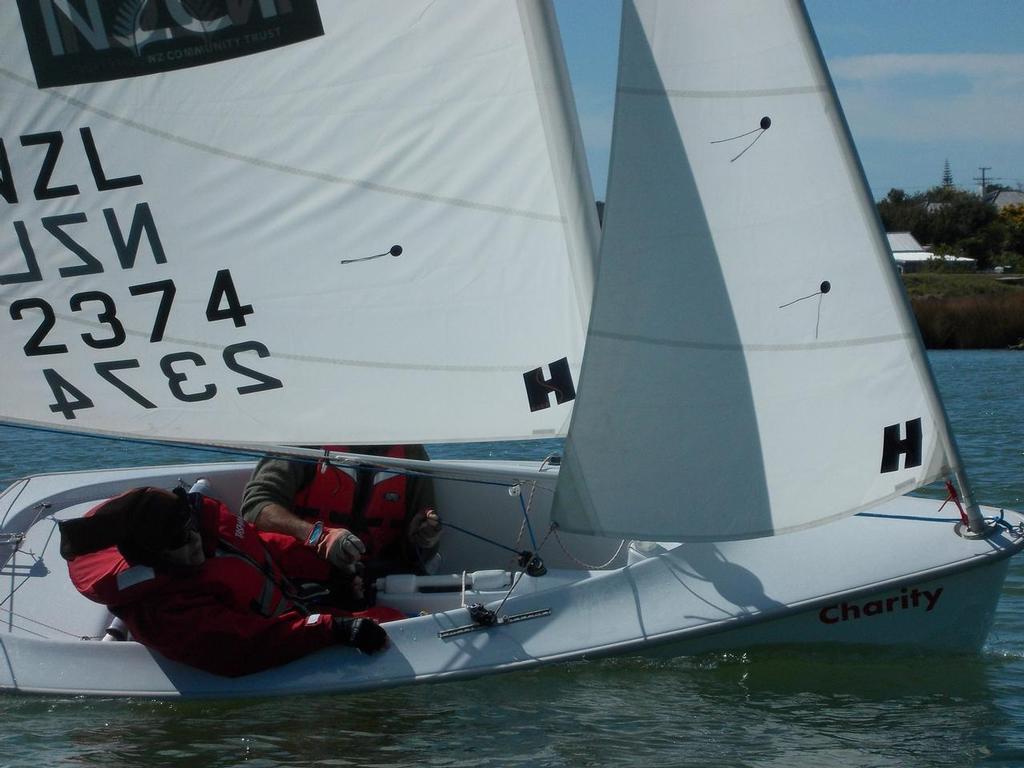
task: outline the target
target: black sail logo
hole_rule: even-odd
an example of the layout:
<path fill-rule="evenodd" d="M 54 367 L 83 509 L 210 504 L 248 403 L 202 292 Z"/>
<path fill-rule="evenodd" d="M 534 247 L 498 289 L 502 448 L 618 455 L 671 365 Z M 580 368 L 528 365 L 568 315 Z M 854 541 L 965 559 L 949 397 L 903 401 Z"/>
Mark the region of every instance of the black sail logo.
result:
<path fill-rule="evenodd" d="M 38 87 L 43 88 L 119 79 L 193 67 L 270 50 L 324 35 L 316 0 L 17 0 Z"/>

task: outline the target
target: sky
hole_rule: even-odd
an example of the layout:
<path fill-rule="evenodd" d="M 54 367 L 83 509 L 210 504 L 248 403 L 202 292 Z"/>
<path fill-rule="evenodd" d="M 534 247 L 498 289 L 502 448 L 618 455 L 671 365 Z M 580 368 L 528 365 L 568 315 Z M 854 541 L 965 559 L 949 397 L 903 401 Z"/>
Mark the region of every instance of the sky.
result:
<path fill-rule="evenodd" d="M 916 193 L 940 184 L 947 159 L 956 186 L 977 192 L 983 166 L 986 178 L 1011 187 L 1024 187 L 1024 0 L 804 0 L 831 73 L 874 197 L 881 200 L 893 187 Z M 585 140 L 596 197 L 603 200 L 610 146 L 621 0 L 554 0 Z"/>

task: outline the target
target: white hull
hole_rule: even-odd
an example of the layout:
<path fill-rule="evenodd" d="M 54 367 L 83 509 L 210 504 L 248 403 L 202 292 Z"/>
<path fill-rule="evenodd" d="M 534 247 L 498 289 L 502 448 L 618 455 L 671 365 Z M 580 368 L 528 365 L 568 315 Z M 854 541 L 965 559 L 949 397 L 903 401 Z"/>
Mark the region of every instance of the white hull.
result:
<path fill-rule="evenodd" d="M 0 689 L 36 693 L 171 697 L 220 697 L 351 691 L 475 676 L 566 660 L 624 654 L 682 655 L 768 644 L 840 643 L 911 646 L 970 652 L 981 647 L 991 623 L 1010 555 L 1024 547 L 1024 540 L 1014 530 L 1024 518 L 1007 511 L 1006 524 L 985 540 L 964 539 L 954 533 L 955 514 L 932 500 L 899 498 L 867 513 L 788 535 L 747 541 L 655 546 L 621 553 L 607 570 L 582 570 L 552 538 L 540 550 L 550 572 L 540 578 L 523 577 L 500 611 L 504 616 L 539 615 L 516 622 L 442 638 L 439 633 L 472 624 L 461 602 L 497 605 L 507 593 L 504 589 L 388 594 L 380 599 L 410 614 L 430 613 L 387 625 L 392 645 L 371 658 L 340 646 L 266 672 L 235 679 L 214 676 L 168 661 L 133 642 L 98 642 L 98 638 L 110 619 L 105 609 L 80 597 L 70 584 L 56 534 L 55 520 L 81 515 L 93 504 L 128 487 L 146 484 L 165 486 L 208 476 L 216 496 L 237 501 L 251 465 L 219 464 L 45 475 L 18 482 L 0 496 L 0 534 L 29 530 L 16 553 L 0 544 L 3 587 L 0 606 Z M 447 521 L 514 547 L 523 520 L 518 499 L 507 494 L 508 475 L 524 465 L 504 462 L 458 462 L 446 466 L 485 481 L 503 475 L 502 484 L 436 482 L 439 509 Z M 450 528 L 442 543 L 442 573 L 470 572 L 508 570 L 510 554 Z M 599 564 L 614 554 L 620 542 L 562 535 L 564 546 L 576 559 Z M 538 489 L 529 515 L 539 538 L 547 531 L 551 489 Z"/>

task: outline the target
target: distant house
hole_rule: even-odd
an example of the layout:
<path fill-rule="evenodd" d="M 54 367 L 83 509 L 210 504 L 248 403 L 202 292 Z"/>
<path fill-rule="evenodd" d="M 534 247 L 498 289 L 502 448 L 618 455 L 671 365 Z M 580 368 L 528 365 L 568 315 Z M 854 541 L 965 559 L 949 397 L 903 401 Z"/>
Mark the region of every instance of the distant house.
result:
<path fill-rule="evenodd" d="M 988 193 L 985 197 L 985 201 L 994 205 L 999 211 L 1010 205 L 1024 205 L 1024 192 L 1011 190 L 1000 190 Z"/>
<path fill-rule="evenodd" d="M 887 233 L 890 249 L 900 271 L 906 273 L 919 271 L 931 261 L 941 261 L 954 266 L 957 270 L 972 271 L 977 268 L 976 260 L 965 257 L 960 257 L 948 255 L 937 255 L 927 250 L 908 232 Z"/>

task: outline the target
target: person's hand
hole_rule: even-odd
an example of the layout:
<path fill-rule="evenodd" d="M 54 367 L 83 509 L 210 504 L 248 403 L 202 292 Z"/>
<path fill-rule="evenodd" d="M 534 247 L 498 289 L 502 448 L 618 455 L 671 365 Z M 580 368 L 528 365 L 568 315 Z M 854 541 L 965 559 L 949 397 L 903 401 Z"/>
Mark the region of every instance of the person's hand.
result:
<path fill-rule="evenodd" d="M 365 588 L 362 576 L 357 575 L 352 578 L 350 585 L 350 589 L 351 597 L 357 601 L 361 601 L 365 599 Z"/>
<path fill-rule="evenodd" d="M 361 557 L 365 550 L 365 546 L 361 540 L 349 530 L 342 528 L 324 528 L 322 534 L 314 546 L 318 556 L 346 574 L 354 574 Z"/>
<path fill-rule="evenodd" d="M 361 565 L 360 565 L 355 576 L 348 575 L 333 567 L 326 583 L 328 590 L 328 595 L 324 604 L 340 610 L 351 612 L 363 610 L 368 607 L 366 598 L 367 588 L 364 578 L 359 572 Z"/>
<path fill-rule="evenodd" d="M 440 538 L 442 525 L 441 520 L 434 509 L 425 509 L 415 514 L 410 521 L 407 531 L 408 540 L 420 549 L 430 549 L 437 545 Z"/>
<path fill-rule="evenodd" d="M 371 619 L 363 618 L 350 618 L 334 617 L 332 627 L 335 637 L 340 644 L 357 648 L 363 653 L 372 654 L 386 647 L 388 641 L 387 632 Z"/>

